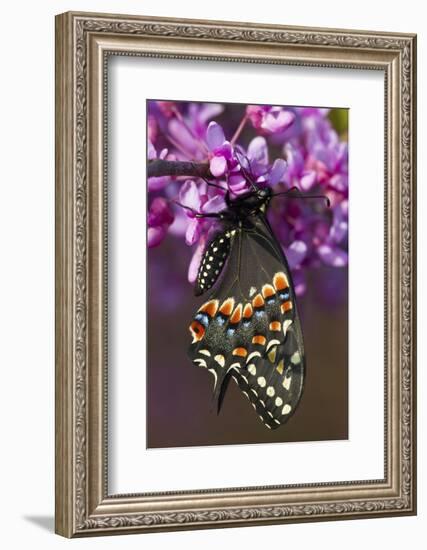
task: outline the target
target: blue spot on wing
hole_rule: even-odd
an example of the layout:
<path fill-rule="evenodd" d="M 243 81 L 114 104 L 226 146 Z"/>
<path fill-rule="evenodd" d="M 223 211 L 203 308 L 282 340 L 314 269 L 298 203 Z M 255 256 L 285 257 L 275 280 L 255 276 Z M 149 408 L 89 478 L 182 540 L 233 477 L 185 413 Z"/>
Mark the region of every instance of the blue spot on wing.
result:
<path fill-rule="evenodd" d="M 206 327 L 208 326 L 209 322 L 209 318 L 207 314 L 202 313 L 198 313 L 195 317 L 195 319 L 199 321 L 200 323 Z"/>

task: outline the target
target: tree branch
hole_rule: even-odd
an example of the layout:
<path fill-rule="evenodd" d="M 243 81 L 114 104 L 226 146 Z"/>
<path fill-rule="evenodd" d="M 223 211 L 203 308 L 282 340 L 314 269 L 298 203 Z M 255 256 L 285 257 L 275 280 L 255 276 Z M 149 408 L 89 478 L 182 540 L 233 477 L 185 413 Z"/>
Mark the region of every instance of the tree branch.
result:
<path fill-rule="evenodd" d="M 148 177 L 173 176 L 192 176 L 197 177 L 212 178 L 208 163 L 197 163 L 185 161 L 171 161 L 159 159 L 148 161 L 147 173 Z"/>

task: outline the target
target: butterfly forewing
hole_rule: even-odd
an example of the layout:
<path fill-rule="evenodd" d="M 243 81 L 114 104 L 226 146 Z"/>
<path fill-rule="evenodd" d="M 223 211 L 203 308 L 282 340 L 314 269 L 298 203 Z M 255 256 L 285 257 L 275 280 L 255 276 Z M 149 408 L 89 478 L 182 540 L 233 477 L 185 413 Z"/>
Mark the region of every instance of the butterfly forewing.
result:
<path fill-rule="evenodd" d="M 219 277 L 223 269 L 229 254 L 231 241 L 234 234 L 233 230 L 224 230 L 216 235 L 210 242 L 205 251 L 201 260 L 199 268 L 194 291 L 196 296 L 201 295 L 210 289 L 215 283 Z"/>
<path fill-rule="evenodd" d="M 214 377 L 214 395 L 219 408 L 230 376 L 234 378 L 240 388 L 248 398 L 266 426 L 273 429 L 286 422 L 297 406 L 302 392 L 304 376 L 304 353 L 302 337 L 291 278 L 285 257 L 266 220 L 261 214 L 246 220 L 244 227 L 228 228 L 225 232 L 230 234 L 227 266 L 222 276 L 218 275 L 216 287 L 208 299 L 197 312 L 190 326 L 192 337 L 189 354 L 195 364 L 208 369 Z"/>

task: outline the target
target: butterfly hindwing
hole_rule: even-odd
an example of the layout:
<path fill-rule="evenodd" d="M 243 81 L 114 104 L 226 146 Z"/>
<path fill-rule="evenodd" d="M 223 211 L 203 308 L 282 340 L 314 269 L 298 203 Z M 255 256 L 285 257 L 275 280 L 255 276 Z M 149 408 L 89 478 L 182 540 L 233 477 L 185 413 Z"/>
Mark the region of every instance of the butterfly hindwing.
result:
<path fill-rule="evenodd" d="M 298 404 L 303 386 L 303 359 L 300 354 L 292 323 L 287 329 L 287 334 L 284 342 L 272 348 L 260 357 L 256 357 L 247 367 L 247 369 L 238 371 L 233 375 L 239 387 L 247 397 L 265 425 L 271 429 L 277 428 L 288 420 Z"/>
<path fill-rule="evenodd" d="M 214 397 L 220 407 L 230 377 L 234 378 L 240 388 L 248 398 L 265 424 L 270 428 L 275 428 L 286 422 L 297 406 L 302 392 L 304 377 L 304 350 L 292 282 L 286 260 L 264 217 L 256 216 L 242 228 L 229 229 L 219 234 L 213 242 L 223 237 L 227 232 L 230 236 L 227 265 L 222 276 L 217 276 L 217 287 L 196 314 L 190 326 L 192 337 L 189 354 L 195 364 L 208 370 L 214 377 Z"/>

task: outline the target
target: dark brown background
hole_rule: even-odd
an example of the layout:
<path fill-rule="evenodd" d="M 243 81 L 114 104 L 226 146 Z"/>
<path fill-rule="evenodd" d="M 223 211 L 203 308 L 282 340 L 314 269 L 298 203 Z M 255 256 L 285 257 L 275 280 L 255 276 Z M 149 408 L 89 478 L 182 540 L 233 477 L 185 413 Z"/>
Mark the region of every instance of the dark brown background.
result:
<path fill-rule="evenodd" d="M 273 431 L 265 428 L 247 399 L 231 379 L 219 416 L 214 410 L 212 404 L 213 377 L 208 371 L 192 364 L 187 355 L 187 350 L 191 340 L 188 326 L 196 310 L 206 300 L 194 298 L 192 286 L 185 280 L 191 252 L 181 240 L 169 235 L 160 247 L 148 250 L 148 320 L 147 383 L 147 444 L 148 448 L 299 441 L 348 439 L 348 336 L 347 269 L 327 268 L 313 269 L 310 273 L 307 293 L 298 302 L 305 343 L 307 368 L 304 393 L 296 411 L 287 424 Z M 335 290 L 343 294 L 330 302 Z M 329 299 L 323 298 L 326 290 Z"/>

